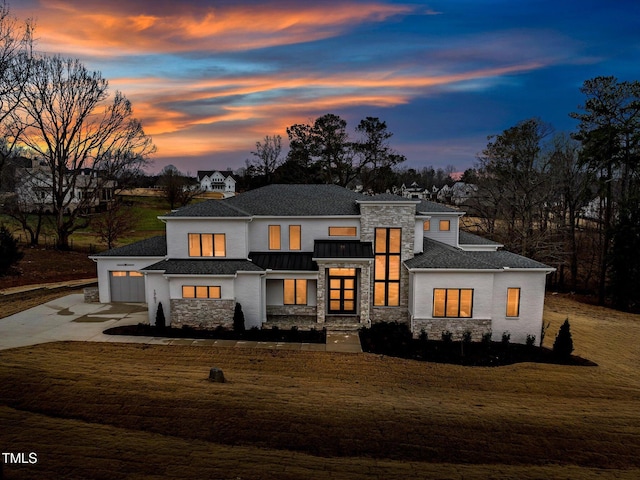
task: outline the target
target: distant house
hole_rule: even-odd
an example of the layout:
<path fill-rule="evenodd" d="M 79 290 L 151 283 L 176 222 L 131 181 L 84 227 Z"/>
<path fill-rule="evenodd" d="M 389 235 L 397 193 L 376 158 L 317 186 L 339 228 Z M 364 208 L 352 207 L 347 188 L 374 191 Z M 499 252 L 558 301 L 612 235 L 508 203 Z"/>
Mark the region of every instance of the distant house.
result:
<path fill-rule="evenodd" d="M 476 341 L 490 333 L 498 341 L 508 331 L 513 342 L 524 343 L 530 335 L 540 342 L 546 276 L 554 268 L 501 249 L 502 245 L 459 230 L 459 220 L 464 213 L 437 203 L 387 194 L 369 196 L 334 185 L 271 185 L 222 200 L 211 200 L 184 207 L 159 218 L 166 224 L 166 236 L 157 237 L 91 256 L 97 263 L 100 301 L 105 303 L 118 301 L 143 302 L 148 304 L 150 324 L 154 324 L 158 305 L 162 302 L 167 322 L 175 326 L 209 327 L 232 326 L 235 303 L 241 303 L 247 327 L 297 327 L 301 329 L 353 330 L 382 321 L 405 322 L 416 337 L 423 331 L 431 338 L 438 338 L 447 330 L 459 338 L 468 331 Z"/>
<path fill-rule="evenodd" d="M 233 177 L 231 171 L 197 171 L 197 179 L 200 184 L 200 188 L 205 192 L 218 192 L 223 194 L 225 198 L 234 196 L 236 191 L 236 181 Z"/>

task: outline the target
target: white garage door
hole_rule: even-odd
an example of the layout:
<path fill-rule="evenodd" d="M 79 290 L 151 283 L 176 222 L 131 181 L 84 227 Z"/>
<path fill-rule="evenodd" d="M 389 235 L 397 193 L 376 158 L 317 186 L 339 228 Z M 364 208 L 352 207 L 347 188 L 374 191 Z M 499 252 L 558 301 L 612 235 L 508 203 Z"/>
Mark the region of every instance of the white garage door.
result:
<path fill-rule="evenodd" d="M 145 294 L 144 277 L 142 273 L 133 271 L 110 271 L 111 302 L 145 302 Z"/>

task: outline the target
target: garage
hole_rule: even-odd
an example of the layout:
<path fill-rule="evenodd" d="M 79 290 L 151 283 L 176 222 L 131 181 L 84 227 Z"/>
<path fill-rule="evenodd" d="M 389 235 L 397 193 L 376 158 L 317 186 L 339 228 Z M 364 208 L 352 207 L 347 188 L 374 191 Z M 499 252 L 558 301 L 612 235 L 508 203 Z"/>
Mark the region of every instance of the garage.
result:
<path fill-rule="evenodd" d="M 143 303 L 146 301 L 145 296 L 145 289 L 144 276 L 142 273 L 134 271 L 110 271 L 110 280 L 111 302 L 130 302 Z"/>

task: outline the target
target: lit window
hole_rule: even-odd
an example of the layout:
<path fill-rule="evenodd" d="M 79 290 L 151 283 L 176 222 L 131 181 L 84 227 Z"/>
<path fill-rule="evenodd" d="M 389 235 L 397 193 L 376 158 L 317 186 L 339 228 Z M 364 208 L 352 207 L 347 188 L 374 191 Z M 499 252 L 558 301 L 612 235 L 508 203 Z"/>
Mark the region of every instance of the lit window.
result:
<path fill-rule="evenodd" d="M 301 250 L 301 225 L 289 225 L 289 250 Z"/>
<path fill-rule="evenodd" d="M 439 225 L 439 230 L 442 231 L 450 231 L 450 220 L 440 220 Z"/>
<path fill-rule="evenodd" d="M 356 268 L 330 268 L 328 272 L 328 299 L 328 313 L 333 314 L 355 314 L 357 310 L 357 293 Z"/>
<path fill-rule="evenodd" d="M 307 305 L 307 279 L 284 279 L 284 299 L 283 303 L 286 305 Z"/>
<path fill-rule="evenodd" d="M 507 288 L 507 296 L 506 317 L 519 317 L 520 295 L 520 288 Z"/>
<path fill-rule="evenodd" d="M 423 224 L 423 231 L 430 231 L 430 220 L 425 220 Z"/>
<path fill-rule="evenodd" d="M 269 250 L 281 250 L 281 230 L 280 225 L 269 225 Z"/>
<path fill-rule="evenodd" d="M 189 256 L 194 257 L 222 257 L 226 256 L 226 239 L 225 234 L 189 234 Z"/>
<path fill-rule="evenodd" d="M 111 273 L 113 277 L 125 277 L 127 276 L 127 272 L 125 271 L 113 271 Z"/>
<path fill-rule="evenodd" d="M 329 236 L 348 236 L 353 237 L 357 236 L 357 227 L 329 227 Z"/>
<path fill-rule="evenodd" d="M 401 228 L 376 228 L 375 233 L 375 257 L 374 280 L 374 306 L 398 306 L 400 302 L 401 236 Z"/>
<path fill-rule="evenodd" d="M 182 298 L 197 298 L 220 299 L 221 297 L 221 286 L 182 286 Z"/>
<path fill-rule="evenodd" d="M 433 317 L 471 318 L 472 314 L 473 296 L 473 289 L 434 289 Z"/>

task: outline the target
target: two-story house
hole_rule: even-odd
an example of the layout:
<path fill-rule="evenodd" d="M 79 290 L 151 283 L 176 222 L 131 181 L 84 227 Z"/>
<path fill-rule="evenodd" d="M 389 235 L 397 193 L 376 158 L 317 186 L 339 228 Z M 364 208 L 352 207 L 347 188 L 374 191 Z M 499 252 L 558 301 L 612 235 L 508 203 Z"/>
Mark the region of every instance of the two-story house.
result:
<path fill-rule="evenodd" d="M 232 171 L 197 171 L 197 179 L 200 184 L 201 190 L 205 192 L 218 192 L 222 194 L 226 197 L 234 196 L 236 189 L 236 182 L 232 175 Z"/>
<path fill-rule="evenodd" d="M 160 302 L 171 326 L 189 325 L 199 327 L 231 326 L 235 303 L 241 303 L 247 328 L 275 325 L 335 329 L 353 328 L 381 321 L 407 322 L 416 336 L 423 330 L 432 338 L 439 338 L 444 330 L 459 336 L 469 330 L 477 340 L 490 331 L 496 340 L 509 331 L 512 341 L 524 343 L 528 334 L 540 340 L 546 275 L 554 269 L 540 263 L 500 249 L 501 245 L 459 230 L 459 220 L 463 213 L 440 204 L 388 194 L 368 196 L 333 185 L 271 185 L 224 200 L 212 200 L 185 207 L 159 218 L 166 223 L 166 236 L 157 237 L 92 256 L 97 263 L 100 301 L 105 303 L 118 301 L 147 302 L 152 325 Z"/>

